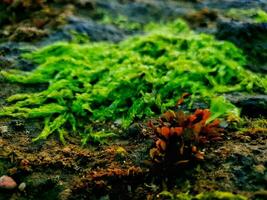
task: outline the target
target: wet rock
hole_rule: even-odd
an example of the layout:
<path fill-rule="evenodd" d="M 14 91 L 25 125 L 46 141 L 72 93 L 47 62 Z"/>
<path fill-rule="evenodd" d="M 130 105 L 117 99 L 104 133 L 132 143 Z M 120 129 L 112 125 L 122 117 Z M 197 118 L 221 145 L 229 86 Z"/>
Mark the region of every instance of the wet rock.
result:
<path fill-rule="evenodd" d="M 133 123 L 128 129 L 128 134 L 126 134 L 132 137 L 136 137 L 141 134 L 142 129 L 141 125 L 137 123 Z"/>
<path fill-rule="evenodd" d="M 267 114 L 267 95 L 257 95 L 259 94 L 253 95 L 247 95 L 236 93 L 234 94 L 228 94 L 224 96 L 232 103 L 241 108 L 242 108 L 241 113 L 243 115 L 249 116 L 252 117 L 259 117 L 259 115 L 266 116 Z"/>
<path fill-rule="evenodd" d="M 0 70 L 5 70 L 16 69 L 26 71 L 31 71 L 36 65 L 32 62 L 21 57 L 21 54 L 30 52 L 36 49 L 35 48 L 33 45 L 23 43 L 13 42 L 6 42 L 0 44 L 0 61 L 1 65 Z M 0 80 L 1 81 L 2 81 L 3 77 L 1 75 Z"/>
<path fill-rule="evenodd" d="M 32 46 L 34 45 L 27 44 L 20 42 L 6 42 L 0 44 L 0 63 L 4 63 L 0 66 L 5 69 L 5 68 L 9 70 L 10 69 L 16 69 L 28 71 L 32 70 L 34 68 L 34 64 L 30 61 L 21 58 L 21 54 L 30 52 L 36 50 L 36 47 Z"/>
<path fill-rule="evenodd" d="M 50 35 L 45 41 L 45 43 L 49 43 L 62 40 L 66 40 L 68 41 L 72 40 L 73 36 L 73 32 L 75 32 L 79 34 L 87 35 L 91 41 L 108 41 L 117 42 L 122 40 L 125 36 L 124 32 L 111 25 L 107 25 L 99 24 L 93 21 L 80 18 L 76 17 L 70 17 L 68 21 L 68 24 L 66 25 L 60 30 Z"/>
<path fill-rule="evenodd" d="M 34 47 L 29 45 L 25 45 L 24 43 L 8 42 L 5 42 L 0 44 L 0 55 L 4 56 L 6 58 L 4 59 L 11 58 L 15 57 L 23 53 L 26 53 L 31 51 L 35 49 Z"/>
<path fill-rule="evenodd" d="M 154 18 L 160 18 L 163 10 L 164 10 L 164 8 L 163 6 L 161 11 L 158 4 L 152 3 L 148 3 L 150 1 L 147 1 L 147 3 L 139 3 L 136 2 L 130 3 L 125 6 L 125 11 L 124 9 L 125 15 L 127 12 L 127 15 L 131 18 L 135 19 L 139 21 L 147 22 L 147 20 L 151 20 Z"/>
<path fill-rule="evenodd" d="M 95 0 L 72 0 L 71 3 L 75 4 L 77 6 L 88 9 L 92 10 L 95 9 L 96 5 L 94 4 L 96 4 Z"/>
<path fill-rule="evenodd" d="M 1 69 L 6 68 L 7 68 L 12 64 L 12 60 L 11 62 L 8 58 L 6 58 L 3 56 L 1 56 L 1 51 L 0 53 L 0 57 Z"/>
<path fill-rule="evenodd" d="M 251 70 L 258 72 L 267 73 L 267 23 L 245 23 L 237 21 L 223 21 L 218 24 L 216 36 L 218 39 L 227 40 L 232 42 L 239 47 L 244 50 L 248 58 L 249 63 L 247 67 Z"/>
<path fill-rule="evenodd" d="M 262 9 L 267 8 L 267 2 L 264 0 L 227 0 L 221 1 L 207 0 L 202 0 L 198 6 L 205 7 L 210 7 L 214 8 L 223 9 L 237 8 L 246 9 L 258 7 L 261 7 Z"/>
<path fill-rule="evenodd" d="M 125 0 L 127 1 L 122 0 L 118 1 L 103 1 L 99 0 L 101 1 L 97 1 L 97 6 L 107 12 L 112 13 L 117 13 L 114 15 L 122 15 L 127 17 L 130 21 L 132 21 L 144 24 L 153 21 L 164 20 L 162 21 L 173 19 L 179 17 L 184 16 L 193 10 L 192 6 L 185 6 L 185 2 L 177 1 L 153 1 L 149 0 L 139 1 L 133 1 Z"/>
<path fill-rule="evenodd" d="M 12 189 L 16 188 L 17 184 L 11 177 L 4 175 L 0 177 L 0 188 L 3 189 Z"/>
<path fill-rule="evenodd" d="M 12 128 L 16 131 L 20 131 L 24 130 L 25 126 L 25 125 L 24 121 L 20 120 L 13 120 L 10 122 L 10 126 L 12 126 Z"/>

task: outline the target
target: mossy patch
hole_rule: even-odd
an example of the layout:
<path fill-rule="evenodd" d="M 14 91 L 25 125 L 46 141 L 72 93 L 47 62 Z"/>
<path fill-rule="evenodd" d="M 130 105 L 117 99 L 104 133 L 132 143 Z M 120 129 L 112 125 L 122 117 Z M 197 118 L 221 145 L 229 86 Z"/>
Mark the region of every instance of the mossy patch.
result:
<path fill-rule="evenodd" d="M 167 191 L 164 191 L 159 194 L 159 197 L 161 197 L 161 199 L 182 200 L 221 200 L 247 200 L 247 198 L 241 195 L 233 194 L 229 192 L 217 191 L 201 193 L 195 196 L 185 193 L 182 193 L 175 195 Z"/>
<path fill-rule="evenodd" d="M 205 34 L 197 34 L 191 31 L 183 21 L 179 20 L 172 23 L 161 25 L 150 24 L 144 29 L 148 31 L 143 35 L 133 36 L 117 44 L 103 42 L 82 44 L 61 42 L 44 47 L 39 50 L 29 54 L 25 54 L 24 57 L 38 64 L 37 68 L 29 72 L 13 70 L 0 72 L 8 81 L 26 84 L 36 84 L 45 83 L 49 84 L 48 88 L 40 92 L 16 94 L 6 100 L 11 104 L 0 111 L 0 116 L 5 116 L 29 118 L 43 118 L 45 122 L 44 131 L 35 139 L 44 139 L 53 132 L 58 132 L 62 141 L 68 130 L 84 132 L 88 132 L 85 125 L 97 121 L 102 122 L 120 120 L 125 128 L 133 121 L 158 114 L 175 105 L 178 98 L 185 92 L 211 99 L 216 96 L 226 92 L 232 92 L 236 91 L 266 93 L 267 87 L 267 79 L 244 69 L 246 60 L 241 51 L 229 42 L 215 40 L 213 36 Z"/>
<path fill-rule="evenodd" d="M 248 9 L 244 10 L 240 9 L 230 9 L 226 14 L 227 17 L 230 17 L 235 20 L 246 20 L 244 21 L 250 20 L 251 22 L 260 23 L 266 23 L 267 21 L 267 14 L 264 10 L 258 9 Z"/>

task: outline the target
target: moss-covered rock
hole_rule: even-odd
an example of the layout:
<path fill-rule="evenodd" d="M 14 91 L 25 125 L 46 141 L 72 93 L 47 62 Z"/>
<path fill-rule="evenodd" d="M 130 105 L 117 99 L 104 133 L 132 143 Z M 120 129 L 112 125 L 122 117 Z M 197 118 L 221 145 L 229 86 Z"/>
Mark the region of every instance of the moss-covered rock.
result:
<path fill-rule="evenodd" d="M 258 23 L 262 23 L 267 22 L 267 13 L 263 10 L 253 8 L 255 9 L 231 9 L 226 12 L 226 16 L 231 18 L 235 20 L 240 20 L 245 21 Z"/>

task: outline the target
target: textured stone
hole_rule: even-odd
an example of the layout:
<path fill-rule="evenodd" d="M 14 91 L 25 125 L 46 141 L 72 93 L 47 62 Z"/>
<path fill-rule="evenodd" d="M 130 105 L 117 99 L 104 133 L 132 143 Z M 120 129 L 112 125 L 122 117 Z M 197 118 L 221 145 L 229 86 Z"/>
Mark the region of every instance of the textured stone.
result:
<path fill-rule="evenodd" d="M 218 39 L 227 40 L 232 42 L 239 47 L 244 50 L 244 51 L 247 56 L 249 62 L 247 67 L 251 70 L 258 72 L 267 73 L 267 23 L 247 23 L 236 21 L 224 21 L 218 24 L 218 29 L 216 35 Z"/>
<path fill-rule="evenodd" d="M 241 112 L 242 115 L 245 115 L 253 117 L 258 117 L 259 115 L 266 116 L 267 114 L 267 95 L 262 95 L 258 94 L 254 95 L 243 94 L 239 93 L 234 93 L 236 94 L 229 94 L 225 95 L 226 98 L 234 104 L 242 109 Z"/>

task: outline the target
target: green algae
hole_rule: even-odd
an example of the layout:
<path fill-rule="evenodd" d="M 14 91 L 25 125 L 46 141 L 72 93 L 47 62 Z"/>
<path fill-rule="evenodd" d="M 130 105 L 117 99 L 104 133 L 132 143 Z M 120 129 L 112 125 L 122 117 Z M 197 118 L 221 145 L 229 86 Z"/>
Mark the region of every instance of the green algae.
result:
<path fill-rule="evenodd" d="M 58 132 L 61 139 L 64 143 L 64 135 L 68 132 L 80 132 L 84 138 L 88 131 L 84 128 L 86 124 L 97 122 L 120 121 L 124 127 L 128 126 L 131 122 L 161 113 L 174 106 L 182 93 L 186 92 L 211 99 L 223 93 L 232 92 L 266 93 L 267 87 L 267 78 L 242 68 L 246 63 L 246 59 L 240 50 L 231 43 L 215 40 L 213 36 L 205 34 L 197 34 L 189 30 L 188 26 L 181 19 L 172 23 L 161 25 L 151 24 L 145 27 L 146 33 L 142 35 L 133 36 L 117 44 L 104 42 L 82 44 L 61 42 L 50 45 L 31 53 L 25 54 L 24 58 L 31 60 L 39 66 L 31 72 L 13 70 L 0 72 L 7 81 L 25 84 L 37 84 L 44 83 L 48 84 L 48 88 L 40 92 L 16 94 L 6 99 L 10 105 L 3 108 L 0 112 L 0 116 L 5 116 L 29 118 L 43 118 L 45 122 L 44 130 L 35 140 L 47 138 L 52 132 Z M 233 109 L 227 101 L 226 103 L 229 109 Z M 220 101 L 222 108 L 224 103 Z M 220 113 L 217 117 L 224 114 Z"/>
<path fill-rule="evenodd" d="M 226 14 L 227 17 L 230 17 L 235 20 L 243 20 L 248 21 L 246 20 L 251 20 L 251 22 L 259 23 L 263 23 L 267 22 L 267 14 L 264 10 L 258 9 L 230 9 Z"/>
<path fill-rule="evenodd" d="M 211 122 L 217 118 L 218 118 L 226 114 L 228 117 L 229 118 L 233 118 L 238 121 L 240 113 L 240 109 L 239 109 L 231 103 L 227 101 L 224 97 L 220 96 L 221 97 L 216 97 L 211 99 L 210 108 L 211 113 L 212 113 L 211 117 L 207 120 L 207 123 Z"/>
<path fill-rule="evenodd" d="M 89 143 L 88 142 L 92 143 L 101 144 L 107 143 L 107 139 L 114 138 L 116 138 L 118 135 L 112 132 L 98 131 L 93 131 L 93 129 L 92 127 L 88 127 L 84 133 L 80 134 L 82 138 L 81 141 L 82 145 L 84 146 Z"/>

